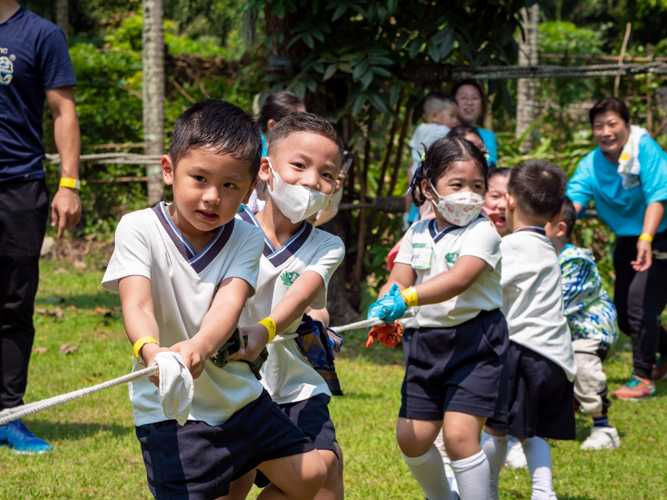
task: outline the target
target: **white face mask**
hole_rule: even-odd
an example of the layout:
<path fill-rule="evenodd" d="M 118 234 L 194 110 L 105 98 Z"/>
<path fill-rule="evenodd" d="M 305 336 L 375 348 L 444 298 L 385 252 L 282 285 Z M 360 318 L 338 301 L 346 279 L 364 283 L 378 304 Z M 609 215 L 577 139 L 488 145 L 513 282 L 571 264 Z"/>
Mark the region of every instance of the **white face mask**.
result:
<path fill-rule="evenodd" d="M 434 200 L 430 200 L 445 220 L 451 224 L 458 226 L 465 226 L 477 219 L 481 211 L 484 201 L 484 197 L 478 194 L 468 191 L 455 193 L 445 196 L 440 196 L 430 181 L 429 183 L 433 191 L 438 198 L 438 204 Z"/>
<path fill-rule="evenodd" d="M 328 205 L 331 196 L 305 186 L 299 186 L 286 183 L 273 168 L 269 159 L 269 166 L 273 175 L 273 190 L 269 185 L 269 193 L 273 201 L 281 212 L 294 224 L 306 219 Z"/>

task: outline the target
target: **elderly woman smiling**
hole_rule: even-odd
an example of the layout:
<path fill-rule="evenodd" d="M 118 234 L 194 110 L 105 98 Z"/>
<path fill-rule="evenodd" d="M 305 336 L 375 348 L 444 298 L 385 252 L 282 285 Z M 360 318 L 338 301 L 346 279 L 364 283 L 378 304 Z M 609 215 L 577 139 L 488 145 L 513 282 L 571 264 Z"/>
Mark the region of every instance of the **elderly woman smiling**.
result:
<path fill-rule="evenodd" d="M 667 377 L 667 331 L 661 326 L 660 316 L 667 303 L 667 218 L 665 214 L 665 202 L 667 198 L 667 155 L 643 128 L 631 126 L 629 111 L 624 102 L 616 98 L 608 98 L 600 101 L 590 110 L 590 119 L 597 148 L 586 156 L 580 163 L 568 186 L 567 194 L 580 214 L 593 200 L 600 218 L 617 236 L 613 260 L 616 275 L 614 301 L 618 311 L 619 328 L 632 337 L 634 373 L 626 385 L 611 395 L 619 399 L 642 400 L 655 395 L 656 389 L 653 380 Z M 661 354 L 656 364 L 656 351 Z"/>

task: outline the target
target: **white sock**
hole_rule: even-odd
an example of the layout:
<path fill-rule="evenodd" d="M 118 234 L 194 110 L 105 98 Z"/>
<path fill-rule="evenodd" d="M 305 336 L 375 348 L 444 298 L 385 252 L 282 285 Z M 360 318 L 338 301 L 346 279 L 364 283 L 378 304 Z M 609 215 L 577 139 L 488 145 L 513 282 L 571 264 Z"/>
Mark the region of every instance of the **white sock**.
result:
<path fill-rule="evenodd" d="M 503 465 L 508 446 L 508 437 L 504 436 L 500 437 L 491 435 L 483 431 L 481 441 L 481 446 L 487 457 L 489 463 L 490 477 L 490 500 L 498 500 L 499 496 L 498 487 L 500 471 Z"/>
<path fill-rule="evenodd" d="M 554 492 L 553 487 L 552 480 L 551 457 L 550 446 L 544 439 L 537 437 L 533 437 L 523 441 L 522 445 L 527 461 L 532 481 L 532 493 L 531 500 L 548 500 L 553 497 Z"/>
<path fill-rule="evenodd" d="M 427 453 L 419 457 L 408 457 L 404 454 L 402 454 L 404 460 L 413 476 L 417 481 L 429 500 L 454 500 L 447 479 L 442 458 L 434 444 Z"/>
<path fill-rule="evenodd" d="M 490 498 L 490 487 L 489 464 L 484 450 L 480 452 L 470 457 L 460 460 L 452 461 L 451 464 L 456 476 L 459 488 L 459 493 L 461 500 L 477 500 Z"/>

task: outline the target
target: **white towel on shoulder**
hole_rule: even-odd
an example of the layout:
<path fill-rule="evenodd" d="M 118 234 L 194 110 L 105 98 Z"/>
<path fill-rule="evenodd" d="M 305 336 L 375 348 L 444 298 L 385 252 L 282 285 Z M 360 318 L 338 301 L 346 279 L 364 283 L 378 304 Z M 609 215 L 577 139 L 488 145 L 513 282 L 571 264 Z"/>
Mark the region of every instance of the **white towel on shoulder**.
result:
<path fill-rule="evenodd" d="M 159 371 L 159 393 L 161 405 L 165 416 L 170 419 L 176 419 L 180 425 L 184 425 L 188 418 L 194 394 L 194 384 L 192 376 L 190 372 L 186 367 L 180 354 L 173 352 L 160 352 L 155 356 L 154 365 L 158 365 Z"/>
<path fill-rule="evenodd" d="M 619 158 L 618 173 L 622 177 L 623 187 L 626 189 L 630 189 L 640 184 L 639 176 L 641 167 L 639 159 L 639 145 L 641 138 L 645 135 L 649 135 L 649 133 L 645 128 L 632 125 L 629 138 L 624 146 Z"/>

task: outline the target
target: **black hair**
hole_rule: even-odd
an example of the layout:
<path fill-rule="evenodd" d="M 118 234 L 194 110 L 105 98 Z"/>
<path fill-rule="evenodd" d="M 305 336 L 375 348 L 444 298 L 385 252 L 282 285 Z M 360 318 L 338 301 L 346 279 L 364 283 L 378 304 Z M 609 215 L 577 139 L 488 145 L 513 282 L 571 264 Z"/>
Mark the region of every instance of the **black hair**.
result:
<path fill-rule="evenodd" d="M 288 115 L 278 123 L 272 131 L 271 138 L 269 145 L 269 153 L 283 140 L 294 133 L 301 132 L 310 132 L 318 134 L 332 141 L 338 147 L 341 160 L 343 155 L 344 147 L 339 135 L 333 126 L 326 120 L 314 114 L 306 112 L 295 112 Z"/>
<path fill-rule="evenodd" d="M 480 97 L 483 101 L 484 97 L 484 93 L 479 83 L 474 80 L 470 79 L 464 79 L 456 82 L 452 88 L 451 93 L 454 97 L 460 88 L 465 85 L 470 85 L 474 87 L 479 91 Z"/>
<path fill-rule="evenodd" d="M 424 114 L 427 115 L 432 111 L 442 111 L 447 104 L 458 106 L 456 99 L 450 94 L 438 91 L 435 91 L 428 94 L 425 99 L 423 107 L 424 109 Z"/>
<path fill-rule="evenodd" d="M 475 134 L 479 139 L 483 141 L 483 140 L 476 127 L 464 124 L 460 124 L 451 129 L 447 136 L 465 138 L 466 135 L 471 134 Z"/>
<path fill-rule="evenodd" d="M 261 136 L 259 128 L 251 116 L 246 113 L 240 108 L 226 101 L 213 99 L 207 99 L 193 103 L 175 122 L 173 135 L 169 150 L 169 154 L 175 169 L 181 160 L 189 155 L 192 150 L 207 150 L 216 155 L 228 155 L 236 159 L 249 161 L 249 167 L 253 180 L 257 175 L 261 161 L 262 145 Z"/>
<path fill-rule="evenodd" d="M 566 237 L 569 241 L 576 222 L 577 214 L 575 208 L 571 200 L 566 196 L 562 206 L 562 214 L 559 220 L 566 224 Z"/>
<path fill-rule="evenodd" d="M 508 193 L 515 197 L 518 206 L 525 212 L 530 215 L 551 220 L 558 214 L 564 202 L 567 183 L 567 177 L 563 170 L 554 164 L 542 159 L 533 159 L 512 168 L 508 185 Z"/>
<path fill-rule="evenodd" d="M 470 141 L 457 137 L 446 137 L 438 140 L 427 149 L 424 159 L 417 170 L 413 181 L 412 196 L 415 205 L 419 207 L 425 203 L 426 199 L 421 186 L 422 180 L 427 179 L 433 186 L 446 173 L 453 163 L 472 160 L 476 163 L 485 180 L 489 169 L 485 157 L 477 147 Z"/>
<path fill-rule="evenodd" d="M 282 91 L 271 94 L 267 97 L 262 107 L 258 120 L 262 133 L 266 134 L 269 132 L 268 125 L 268 121 L 272 119 L 277 123 L 289 114 L 298 111 L 298 107 L 304 107 L 303 101 L 293 93 L 289 91 Z"/>
<path fill-rule="evenodd" d="M 487 182 L 491 180 L 493 178 L 499 176 L 509 178 L 512 169 L 507 167 L 500 167 L 496 168 L 490 168 L 487 177 Z"/>
<path fill-rule="evenodd" d="M 631 119 L 629 110 L 624 101 L 616 97 L 609 97 L 598 101 L 589 111 L 589 117 L 591 125 L 593 125 L 595 117 L 599 114 L 611 111 L 617 113 L 627 125 Z"/>

